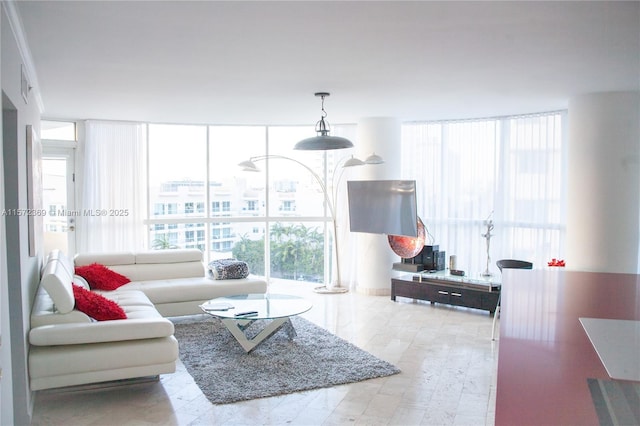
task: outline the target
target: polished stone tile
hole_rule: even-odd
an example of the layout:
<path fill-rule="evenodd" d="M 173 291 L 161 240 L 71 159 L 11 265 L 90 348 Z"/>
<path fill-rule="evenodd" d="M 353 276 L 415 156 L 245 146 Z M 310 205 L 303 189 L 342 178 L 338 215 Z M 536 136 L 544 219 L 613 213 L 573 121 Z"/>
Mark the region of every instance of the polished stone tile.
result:
<path fill-rule="evenodd" d="M 43 425 L 231 425 L 490 425 L 494 423 L 497 352 L 497 343 L 490 340 L 492 319 L 486 312 L 414 301 L 400 297 L 396 303 L 388 297 L 365 296 L 353 292 L 339 295 L 320 295 L 313 292 L 312 287 L 301 283 L 284 281 L 271 284 L 269 291 L 301 295 L 312 300 L 315 306 L 304 317 L 379 357 L 396 365 L 402 370 L 401 374 L 357 383 L 226 405 L 211 405 L 182 365 L 178 363 L 176 373 L 162 376 L 159 382 L 80 392 L 45 391 L 37 392 L 32 425 Z"/>

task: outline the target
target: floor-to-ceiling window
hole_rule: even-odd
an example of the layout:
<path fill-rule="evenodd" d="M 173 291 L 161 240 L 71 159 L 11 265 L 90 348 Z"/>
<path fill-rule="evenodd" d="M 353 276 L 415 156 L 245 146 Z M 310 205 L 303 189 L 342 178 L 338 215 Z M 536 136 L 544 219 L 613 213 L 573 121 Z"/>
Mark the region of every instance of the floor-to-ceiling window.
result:
<path fill-rule="evenodd" d="M 329 233 L 330 212 L 326 207 L 322 186 L 329 178 L 326 169 L 334 164 L 337 154 L 324 152 L 300 152 L 292 150 L 296 142 L 313 134 L 313 128 L 306 126 L 216 126 L 148 124 L 148 216 L 144 223 L 148 231 L 150 249 L 197 248 L 204 251 L 206 261 L 233 257 L 247 262 L 252 273 L 278 278 L 324 283 L 330 277 L 331 239 L 324 239 Z M 239 167 L 240 162 L 252 159 L 257 170 L 246 171 Z M 337 126 L 336 132 L 354 134 L 354 126 Z"/>
<path fill-rule="evenodd" d="M 138 164 L 144 173 L 142 196 L 145 200 L 144 215 L 138 226 L 145 229 L 147 248 L 197 248 L 204 252 L 206 261 L 231 257 L 247 261 L 253 273 L 270 277 L 325 283 L 332 278 L 334 240 L 331 232 L 332 214 L 327 205 L 321 181 L 331 199 L 345 182 L 339 165 L 353 150 L 319 151 L 294 151 L 295 142 L 314 134 L 311 126 L 225 126 L 144 124 L 146 130 L 136 133 L 147 139 Z M 484 271 L 487 265 L 486 221 L 492 221 L 490 245 L 490 270 L 499 257 L 527 258 L 542 267 L 549 258 L 562 256 L 564 236 L 564 174 L 566 161 L 563 126 L 564 112 L 528 116 L 441 122 L 405 123 L 402 127 L 402 178 L 416 179 L 418 191 L 418 211 L 429 232 L 429 244 L 436 244 L 449 255 L 457 254 L 459 267 L 472 274 Z M 334 126 L 333 134 L 346 136 L 357 143 L 354 126 Z M 333 200 L 339 216 L 347 215 L 345 199 Z M 249 159 L 255 164 L 253 171 L 245 171 L 238 164 Z M 90 176 L 85 176 L 85 187 L 91 188 Z M 350 255 L 342 251 L 342 259 Z M 341 236 L 348 240 L 348 231 Z"/>
<path fill-rule="evenodd" d="M 205 252 L 206 244 L 206 231 L 207 225 L 203 220 L 206 216 L 207 153 L 207 126 L 154 124 L 149 126 L 148 137 L 148 205 L 149 246 L 154 249 L 183 248 L 197 248 Z"/>
<path fill-rule="evenodd" d="M 544 114 L 476 120 L 438 122 L 408 123 L 403 126 L 402 145 L 402 163 L 403 177 L 418 180 L 418 211 L 430 234 L 430 244 L 436 244 L 449 255 L 456 254 L 458 267 L 474 275 L 487 270 L 487 233 L 489 220 L 493 227 L 489 233 L 489 272 L 496 272 L 495 261 L 501 258 L 531 259 L 536 267 L 544 267 L 549 259 L 561 257 L 564 250 L 566 146 L 563 127 L 564 113 L 555 112 Z"/>

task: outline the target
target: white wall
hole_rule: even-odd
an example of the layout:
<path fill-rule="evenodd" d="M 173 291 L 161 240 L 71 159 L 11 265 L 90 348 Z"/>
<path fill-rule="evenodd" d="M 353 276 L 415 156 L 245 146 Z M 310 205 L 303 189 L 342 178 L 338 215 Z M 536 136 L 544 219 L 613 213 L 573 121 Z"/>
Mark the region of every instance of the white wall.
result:
<path fill-rule="evenodd" d="M 32 395 L 28 387 L 27 362 L 28 345 L 27 336 L 30 324 L 30 311 L 39 280 L 42 252 L 33 257 L 28 256 L 28 225 L 26 216 L 4 215 L 2 219 L 6 228 L 6 239 L 2 240 L 6 254 L 6 285 L 1 302 L 2 318 L 9 318 L 9 324 L 2 323 L 2 363 L 3 367 L 1 424 L 21 425 L 30 423 Z M 16 33 L 20 33 L 19 22 L 15 18 L 15 6 L 10 3 L 2 2 L 0 43 L 1 47 L 0 71 L 3 110 L 2 131 L 2 155 L 3 201 L 5 209 L 27 209 L 26 134 L 26 126 L 31 123 L 39 134 L 40 122 L 40 109 L 36 100 L 36 91 L 32 91 L 25 102 L 21 94 L 21 71 L 25 56 Z M 5 351 L 5 344 L 10 351 Z"/>
<path fill-rule="evenodd" d="M 640 214 L 640 92 L 616 92 L 587 94 L 572 99 L 569 104 L 569 148 L 567 240 L 567 268 L 584 271 L 638 273 L 638 250 Z"/>

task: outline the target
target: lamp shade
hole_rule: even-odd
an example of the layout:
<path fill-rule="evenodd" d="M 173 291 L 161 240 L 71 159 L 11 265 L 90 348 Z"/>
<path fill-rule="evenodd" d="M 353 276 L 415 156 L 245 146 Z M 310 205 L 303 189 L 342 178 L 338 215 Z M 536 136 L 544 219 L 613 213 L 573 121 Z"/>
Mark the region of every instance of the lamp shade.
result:
<path fill-rule="evenodd" d="M 261 171 L 259 169 L 254 162 L 250 160 L 246 160 L 238 164 L 238 166 L 242 168 L 243 171 L 257 172 Z"/>
<path fill-rule="evenodd" d="M 369 164 L 382 164 L 384 163 L 384 159 L 380 156 L 374 153 L 373 153 L 367 157 L 364 162 L 364 163 Z"/>
<path fill-rule="evenodd" d="M 352 156 L 344 163 L 343 167 L 345 168 L 348 167 L 352 167 L 365 165 L 365 162 L 353 156 Z"/>
<path fill-rule="evenodd" d="M 347 139 L 342 137 L 334 136 L 329 135 L 330 130 L 328 122 L 325 119 L 327 114 L 324 108 L 324 101 L 325 97 L 331 95 L 327 92 L 318 92 L 314 94 L 322 99 L 322 115 L 320 119 L 316 124 L 315 130 L 317 134 L 316 136 L 304 139 L 297 143 L 294 147 L 295 150 L 328 150 L 349 148 L 353 147 L 353 143 Z"/>
<path fill-rule="evenodd" d="M 294 150 L 329 150 L 350 148 L 354 146 L 352 142 L 345 138 L 336 136 L 324 135 L 318 135 L 318 136 L 307 138 L 300 141 L 294 146 Z"/>

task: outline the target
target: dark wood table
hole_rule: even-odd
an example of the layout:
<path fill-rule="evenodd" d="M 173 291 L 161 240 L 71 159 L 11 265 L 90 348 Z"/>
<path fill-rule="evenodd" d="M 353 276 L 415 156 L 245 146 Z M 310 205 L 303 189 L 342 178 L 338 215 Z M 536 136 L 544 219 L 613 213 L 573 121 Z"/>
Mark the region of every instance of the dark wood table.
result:
<path fill-rule="evenodd" d="M 588 385 L 588 379 L 611 380 L 579 320 L 582 317 L 629 320 L 640 320 L 640 275 L 569 271 L 562 268 L 551 268 L 540 270 L 504 270 L 502 276 L 502 295 L 500 318 L 500 331 L 495 425 L 599 425 L 598 415 Z"/>
<path fill-rule="evenodd" d="M 395 301 L 397 296 L 423 300 L 433 303 L 441 303 L 485 310 L 494 313 L 498 303 L 500 292 L 500 284 L 499 277 L 487 277 L 483 278 L 451 275 L 443 271 L 434 273 L 420 272 L 391 279 L 391 300 Z"/>

